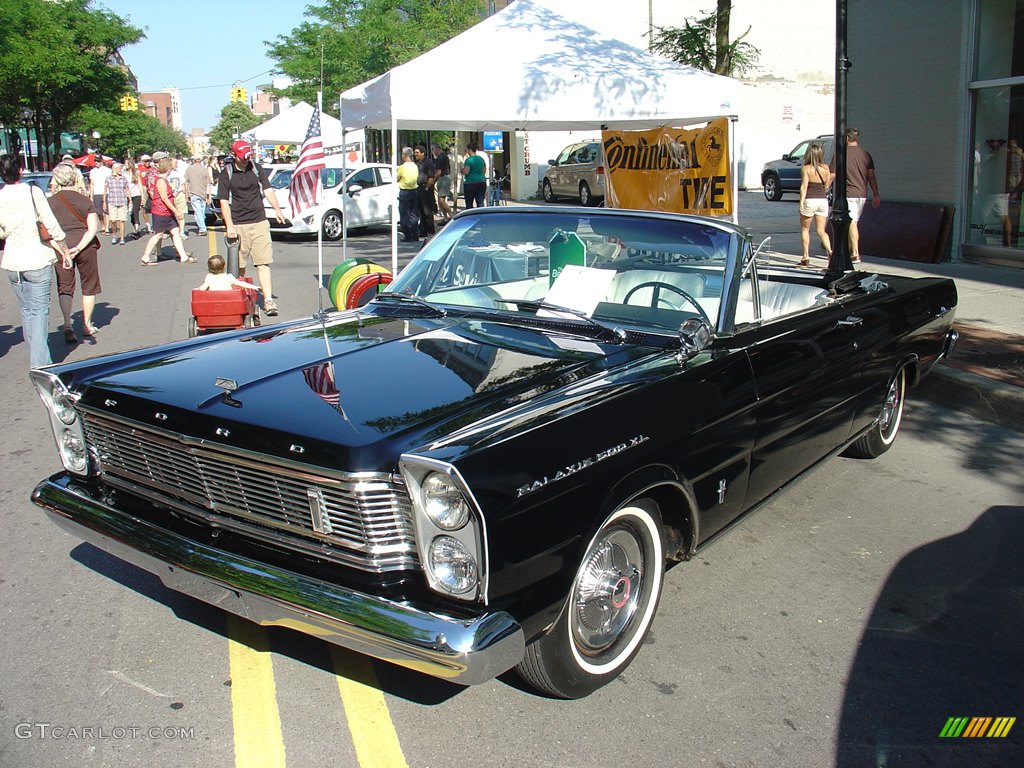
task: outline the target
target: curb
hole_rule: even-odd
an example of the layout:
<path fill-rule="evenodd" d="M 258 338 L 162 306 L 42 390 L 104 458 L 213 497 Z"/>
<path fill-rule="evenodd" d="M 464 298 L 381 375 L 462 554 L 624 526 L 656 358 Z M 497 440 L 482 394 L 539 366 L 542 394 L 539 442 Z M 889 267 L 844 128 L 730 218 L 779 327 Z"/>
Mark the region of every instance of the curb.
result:
<path fill-rule="evenodd" d="M 980 419 L 1017 431 L 1024 431 L 1024 389 L 1007 383 L 970 373 L 939 363 L 921 382 L 915 390 L 917 397 L 963 412 Z"/>

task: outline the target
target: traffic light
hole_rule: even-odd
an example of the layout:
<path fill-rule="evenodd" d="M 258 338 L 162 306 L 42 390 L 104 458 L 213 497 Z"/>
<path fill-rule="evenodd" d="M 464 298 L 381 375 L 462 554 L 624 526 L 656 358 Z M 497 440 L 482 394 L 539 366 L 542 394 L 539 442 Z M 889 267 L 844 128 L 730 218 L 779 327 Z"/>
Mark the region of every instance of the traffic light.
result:
<path fill-rule="evenodd" d="M 138 102 L 135 96 L 128 94 L 124 94 L 119 100 L 121 111 L 136 111 L 138 108 Z"/>
<path fill-rule="evenodd" d="M 246 89 L 237 85 L 230 90 L 230 102 L 246 103 L 247 99 L 247 93 Z"/>

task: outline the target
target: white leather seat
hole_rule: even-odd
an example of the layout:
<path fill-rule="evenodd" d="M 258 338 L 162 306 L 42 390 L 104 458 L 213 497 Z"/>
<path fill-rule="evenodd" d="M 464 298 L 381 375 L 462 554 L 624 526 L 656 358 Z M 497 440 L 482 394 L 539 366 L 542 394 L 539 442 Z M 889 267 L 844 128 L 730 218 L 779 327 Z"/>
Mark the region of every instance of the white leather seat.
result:
<path fill-rule="evenodd" d="M 758 286 L 762 319 L 770 319 L 806 309 L 827 302 L 827 291 L 816 287 L 790 283 L 760 280 Z M 745 280 L 740 284 L 739 301 L 737 309 L 736 323 L 751 322 L 754 318 L 752 290 L 751 281 Z"/>
<path fill-rule="evenodd" d="M 617 274 L 609 286 L 605 300 L 612 303 L 623 304 L 628 295 L 630 304 L 641 306 L 651 306 L 654 293 L 654 286 L 647 286 L 636 291 L 630 296 L 630 292 L 644 283 L 661 283 L 675 286 L 696 299 L 703 295 L 704 277 L 700 274 L 640 269 L 631 270 Z M 661 288 L 659 294 L 659 301 L 664 309 L 666 303 L 673 309 L 682 309 L 688 302 L 681 296 L 668 288 Z"/>

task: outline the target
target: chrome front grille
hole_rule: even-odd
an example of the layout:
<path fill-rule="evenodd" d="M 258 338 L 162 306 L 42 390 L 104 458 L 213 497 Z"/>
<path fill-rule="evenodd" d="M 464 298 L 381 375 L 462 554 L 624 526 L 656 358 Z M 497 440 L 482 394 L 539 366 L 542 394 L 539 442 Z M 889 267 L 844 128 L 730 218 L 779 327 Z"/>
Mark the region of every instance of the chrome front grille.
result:
<path fill-rule="evenodd" d="M 83 415 L 86 437 L 107 483 L 134 491 L 141 486 L 156 492 L 163 502 L 224 528 L 231 528 L 373 573 L 412 568 L 417 562 L 411 512 L 403 484 L 390 474 L 318 473 L 314 467 L 276 463 L 254 456 L 152 430 L 89 412 Z"/>

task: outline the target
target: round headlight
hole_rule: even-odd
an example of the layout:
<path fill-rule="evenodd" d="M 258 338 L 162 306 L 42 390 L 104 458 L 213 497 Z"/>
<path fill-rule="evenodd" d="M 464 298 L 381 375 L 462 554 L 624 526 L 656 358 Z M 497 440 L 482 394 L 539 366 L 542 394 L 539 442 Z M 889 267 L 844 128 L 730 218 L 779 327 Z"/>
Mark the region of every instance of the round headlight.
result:
<path fill-rule="evenodd" d="M 452 531 L 462 528 L 469 521 L 469 507 L 459 489 L 449 475 L 440 473 L 433 473 L 426 477 L 421 486 L 421 496 L 424 512 L 434 525 L 443 530 Z"/>
<path fill-rule="evenodd" d="M 57 417 L 64 425 L 72 425 L 77 417 L 70 398 L 64 391 L 54 391 L 52 399 L 54 412 Z"/>
<path fill-rule="evenodd" d="M 81 473 L 86 472 L 88 464 L 87 453 L 85 446 L 82 440 L 72 432 L 66 430 L 61 437 L 61 451 L 64 463 L 67 469 L 72 472 Z"/>
<path fill-rule="evenodd" d="M 445 590 L 453 594 L 462 594 L 472 591 L 477 585 L 477 564 L 467 547 L 455 538 L 448 536 L 438 536 L 431 542 L 429 553 L 431 571 L 438 584 Z"/>

